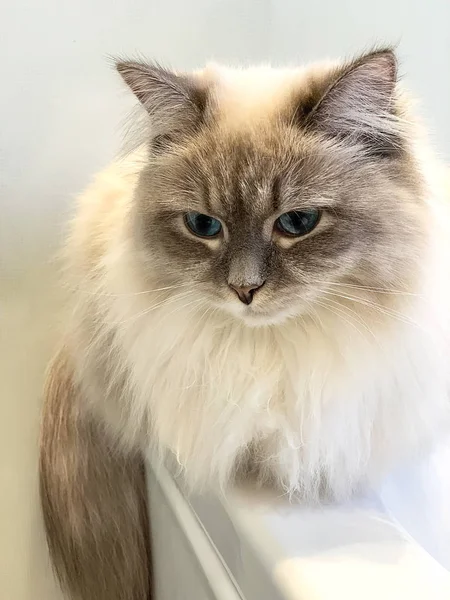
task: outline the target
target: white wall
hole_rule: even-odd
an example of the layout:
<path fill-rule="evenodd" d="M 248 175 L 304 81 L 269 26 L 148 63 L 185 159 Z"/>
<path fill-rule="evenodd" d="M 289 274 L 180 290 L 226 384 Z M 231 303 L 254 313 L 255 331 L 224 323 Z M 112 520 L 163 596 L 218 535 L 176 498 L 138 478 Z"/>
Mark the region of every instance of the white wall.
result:
<path fill-rule="evenodd" d="M 376 43 L 386 43 L 397 44 L 401 65 L 400 72 L 405 82 L 420 100 L 419 110 L 432 129 L 434 142 L 439 151 L 450 163 L 450 0 L 431 0 L 425 2 L 418 0 L 325 0 L 314 2 L 307 2 L 300 0 L 274 0 L 271 30 L 271 56 L 280 61 L 308 61 L 323 56 L 351 55 L 363 48 L 367 48 Z"/>
<path fill-rule="evenodd" d="M 354 52 L 376 41 L 400 41 L 400 53 L 410 84 L 423 99 L 424 115 L 435 124 L 437 146 L 450 157 L 450 33 L 450 3 L 446 0 L 431 0 L 427 3 L 407 0 L 364 2 L 360 0 L 325 0 L 316 3 L 299 0 L 82 0 L 73 3 L 63 0 L 0 0 L 0 118 L 0 489 L 0 597 L 9 600 L 50 600 L 54 596 L 40 527 L 36 480 L 36 454 L 42 372 L 55 338 L 59 300 L 55 282 L 57 278 L 48 257 L 62 235 L 62 221 L 70 209 L 72 196 L 86 184 L 91 174 L 112 158 L 120 143 L 119 124 L 133 102 L 105 61 L 106 55 L 140 52 L 181 68 L 192 68 L 211 58 L 226 62 L 254 62 L 265 60 L 290 63 Z"/>

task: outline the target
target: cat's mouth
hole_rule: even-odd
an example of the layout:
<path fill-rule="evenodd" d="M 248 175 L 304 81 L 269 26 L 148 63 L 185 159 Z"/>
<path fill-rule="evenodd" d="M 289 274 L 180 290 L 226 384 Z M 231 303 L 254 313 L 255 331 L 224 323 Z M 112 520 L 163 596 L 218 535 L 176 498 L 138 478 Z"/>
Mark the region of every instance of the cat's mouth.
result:
<path fill-rule="evenodd" d="M 234 304 L 227 304 L 226 310 L 245 324 L 250 327 L 263 327 L 277 325 L 282 323 L 296 315 L 298 311 L 293 310 L 294 307 L 288 308 L 265 308 L 252 304 L 248 306 L 244 306 L 233 303 Z"/>

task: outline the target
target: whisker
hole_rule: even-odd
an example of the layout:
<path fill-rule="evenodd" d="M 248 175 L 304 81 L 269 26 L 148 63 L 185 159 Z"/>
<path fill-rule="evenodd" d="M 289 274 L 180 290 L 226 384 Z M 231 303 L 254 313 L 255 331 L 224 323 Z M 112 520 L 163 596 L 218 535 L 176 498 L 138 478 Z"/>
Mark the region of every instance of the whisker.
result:
<path fill-rule="evenodd" d="M 423 329 L 420 324 L 409 317 L 393 309 L 381 305 L 368 299 L 351 296 L 347 294 L 343 294 L 332 292 L 328 290 L 324 290 L 323 293 L 339 298 L 351 301 L 373 309 L 381 314 L 385 315 L 404 323 Z"/>
<path fill-rule="evenodd" d="M 89 295 L 97 297 L 131 297 L 172 290 L 190 286 L 195 288 L 195 284 L 194 287 L 191 281 L 187 283 L 146 290 L 144 291 L 134 292 L 112 293 L 107 292 L 95 291 L 86 290 L 81 288 L 76 288 L 67 286 L 67 290 L 75 292 L 79 292 L 85 295 Z"/>
<path fill-rule="evenodd" d="M 137 320 L 155 310 L 167 304 L 169 304 L 178 300 L 186 298 L 193 294 L 193 290 L 189 290 L 173 296 L 171 296 L 161 301 L 125 319 L 124 320 L 113 323 L 117 325 L 123 324 Z"/>
<path fill-rule="evenodd" d="M 193 307 L 200 304 L 204 302 L 204 298 L 198 298 L 191 301 L 180 306 L 175 307 L 175 309 L 163 315 L 160 322 L 159 321 L 158 326 L 163 320 L 172 315 L 184 309 Z M 154 331 L 157 329 L 155 328 L 154 328 L 150 331 Z"/>
<path fill-rule="evenodd" d="M 331 299 L 332 298 L 327 298 L 326 301 L 332 304 L 341 310 L 348 311 L 344 314 L 350 313 L 349 317 L 352 317 L 357 320 L 376 342 L 378 345 L 379 343 L 378 338 L 373 331 L 366 322 L 361 315 L 360 315 L 354 310 L 350 308 L 350 307 Z"/>
<path fill-rule="evenodd" d="M 318 326 L 320 329 L 325 330 L 324 324 L 323 323 L 320 317 L 319 313 L 312 303 L 311 303 L 307 301 L 304 303 L 306 303 L 308 310 L 313 312 L 308 313 L 310 314 L 309 315 L 314 321 Z M 302 315 L 301 317 L 304 328 L 305 330 L 306 328 L 305 321 Z"/>
<path fill-rule="evenodd" d="M 415 297 L 422 297 L 422 295 L 413 292 L 409 292 L 404 290 L 399 290 L 387 288 L 380 288 L 348 283 L 343 282 L 316 280 L 313 283 L 329 286 L 346 287 L 358 290 L 360 290 L 383 294 L 393 295 L 397 295 Z"/>
<path fill-rule="evenodd" d="M 353 322 L 348 319 L 346 314 L 341 307 L 339 309 L 335 307 L 331 307 L 327 302 L 316 301 L 316 304 L 327 310 L 336 316 L 341 319 L 354 329 L 361 337 L 365 337 L 363 333 Z"/>

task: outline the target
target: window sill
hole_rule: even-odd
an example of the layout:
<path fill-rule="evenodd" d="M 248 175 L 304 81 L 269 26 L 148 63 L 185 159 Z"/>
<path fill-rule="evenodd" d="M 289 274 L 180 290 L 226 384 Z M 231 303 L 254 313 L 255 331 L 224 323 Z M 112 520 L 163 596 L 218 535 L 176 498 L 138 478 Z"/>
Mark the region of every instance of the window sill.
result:
<path fill-rule="evenodd" d="M 383 501 L 383 492 L 345 506 L 312 509 L 249 490 L 237 490 L 226 500 L 216 497 L 198 496 L 187 498 L 166 469 L 153 470 L 149 465 L 148 475 L 157 590 L 157 599 L 186 600 L 205 598 L 220 600 L 337 600 L 380 600 L 448 600 L 450 596 L 450 570 L 450 554 L 445 555 L 448 562 L 436 560 L 396 519 Z M 393 501 L 393 482 L 386 484 L 384 495 Z M 410 518 L 413 511 L 414 497 L 409 496 L 405 505 Z M 179 565 L 190 562 L 192 567 L 184 567 L 189 573 L 188 579 L 182 576 Z M 447 542 L 445 550 L 450 551 L 450 529 L 441 536 Z M 167 540 L 170 527 L 179 537 L 177 542 Z M 423 518 L 425 506 L 415 506 L 417 519 Z M 422 473 L 419 478 L 422 484 L 429 486 Z M 430 477 L 429 461 L 426 467 L 426 477 Z M 169 576 L 171 592 L 166 595 Z M 161 511 L 166 511 L 166 517 L 161 520 Z M 446 505 L 450 507 L 450 496 Z"/>

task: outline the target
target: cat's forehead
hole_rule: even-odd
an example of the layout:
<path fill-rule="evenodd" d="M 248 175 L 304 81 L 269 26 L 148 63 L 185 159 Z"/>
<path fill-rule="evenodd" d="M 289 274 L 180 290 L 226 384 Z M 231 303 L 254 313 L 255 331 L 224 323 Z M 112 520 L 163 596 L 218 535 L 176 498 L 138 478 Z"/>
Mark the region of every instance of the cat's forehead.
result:
<path fill-rule="evenodd" d="M 248 68 L 232 68 L 214 64 L 210 64 L 203 70 L 195 74 L 209 89 L 212 108 L 215 118 L 224 123 L 231 128 L 241 128 L 262 123 L 276 116 L 290 104 L 293 98 L 297 101 L 302 96 L 306 96 L 325 79 L 332 69 L 337 65 L 329 60 L 306 67 L 288 68 L 274 68 L 268 65 L 264 65 Z"/>
<path fill-rule="evenodd" d="M 195 138 L 188 151 L 187 173 L 190 179 L 194 177 L 201 186 L 209 209 L 229 209 L 235 212 L 239 205 L 244 210 L 263 213 L 277 211 L 283 201 L 289 201 L 289 193 L 295 194 L 303 181 L 308 180 L 311 184 L 321 163 L 339 160 L 339 152 L 327 153 L 325 147 L 309 136 L 305 136 L 292 122 L 293 113 L 301 98 L 316 93 L 334 66 L 330 61 L 305 68 L 279 69 L 263 66 L 244 69 L 235 69 L 214 65 L 210 65 L 197 75 L 207 83 L 211 100 L 210 115 L 205 117 L 206 125 Z"/>
<path fill-rule="evenodd" d="M 214 212 L 226 211 L 235 214 L 256 216 L 260 213 L 271 212 L 278 209 L 281 181 L 284 177 L 290 159 L 288 145 L 283 149 L 280 139 L 275 131 L 265 133 L 245 132 L 239 135 L 216 131 L 216 136 L 212 133 L 203 140 L 200 164 L 203 195 L 208 208 Z"/>
<path fill-rule="evenodd" d="M 232 129 L 222 124 L 202 132 L 186 150 L 181 175 L 183 188 L 193 185 L 193 199 L 201 204 L 198 208 L 220 215 L 224 213 L 246 215 L 253 218 L 267 216 L 279 211 L 315 205 L 325 193 L 334 196 L 333 190 L 345 171 L 347 162 L 345 152 L 304 134 L 295 127 L 291 127 L 274 119 L 259 127 L 245 127 L 240 130 Z M 328 198 L 327 203 L 333 202 L 333 198 Z"/>

